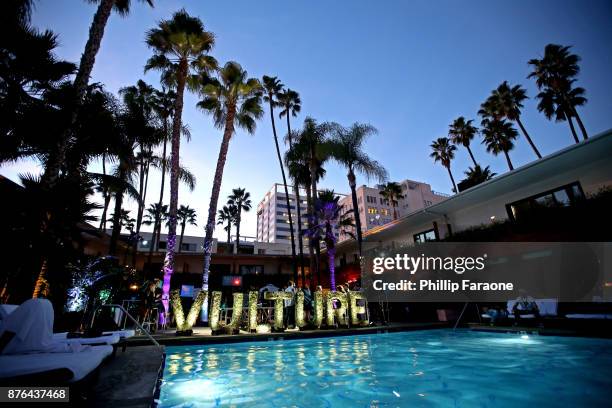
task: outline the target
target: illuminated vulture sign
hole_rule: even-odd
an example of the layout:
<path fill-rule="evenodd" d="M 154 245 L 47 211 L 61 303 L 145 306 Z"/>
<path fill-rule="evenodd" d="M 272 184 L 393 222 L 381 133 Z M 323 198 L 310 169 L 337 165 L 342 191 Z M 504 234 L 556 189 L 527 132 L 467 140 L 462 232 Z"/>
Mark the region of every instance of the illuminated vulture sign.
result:
<path fill-rule="evenodd" d="M 274 301 L 274 311 L 272 328 L 267 322 L 258 322 L 257 308 L 258 292 L 252 291 L 248 293 L 248 308 L 245 312 L 243 307 L 233 308 L 231 319 L 228 323 L 220 321 L 222 292 L 213 291 L 212 295 L 209 321 L 213 334 L 225 333 L 232 334 L 237 334 L 245 318 L 249 332 L 263 331 L 267 332 L 271 330 L 280 331 L 285 329 L 284 321 L 285 301 L 293 299 L 293 294 L 286 292 L 265 292 L 265 299 Z M 366 312 L 366 298 L 362 293 L 350 291 L 346 293 L 340 292 L 329 292 L 315 291 L 313 299 L 313 324 L 315 328 L 342 326 L 365 326 L 369 324 Z M 194 324 L 201 306 L 206 299 L 206 292 L 201 291 L 196 298 L 187 318 L 185 319 L 178 291 L 172 291 L 171 296 L 178 331 L 189 331 Z M 298 290 L 295 295 L 295 325 L 299 328 L 305 327 L 307 323 L 305 318 L 304 307 L 304 291 Z M 233 305 L 242 305 L 246 294 L 240 293 L 233 293 Z"/>

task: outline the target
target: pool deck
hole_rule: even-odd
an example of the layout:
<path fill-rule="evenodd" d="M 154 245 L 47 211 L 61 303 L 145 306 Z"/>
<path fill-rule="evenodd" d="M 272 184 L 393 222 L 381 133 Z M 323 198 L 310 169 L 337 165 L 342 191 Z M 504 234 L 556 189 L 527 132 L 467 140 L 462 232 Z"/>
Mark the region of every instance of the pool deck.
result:
<path fill-rule="evenodd" d="M 143 408 L 152 406 L 158 380 L 161 375 L 165 358 L 165 349 L 149 345 L 137 347 L 128 347 L 125 353 L 118 349 L 115 356 L 103 363 L 97 381 L 93 387 L 88 406 L 101 407 L 118 407 Z"/>
<path fill-rule="evenodd" d="M 448 322 L 433 322 L 431 323 L 391 323 L 387 325 L 362 327 L 330 329 L 310 330 L 288 330 L 277 333 L 273 332 L 269 333 L 249 333 L 241 330 L 240 334 L 228 335 L 224 334 L 212 335 L 209 327 L 195 327 L 193 335 L 189 336 L 176 336 L 175 330 L 168 330 L 156 333 L 153 337 L 161 344 L 171 346 L 197 344 L 210 344 L 263 341 L 285 340 L 315 338 L 322 338 L 336 336 L 345 336 L 416 330 L 445 328 L 450 327 Z M 138 336 L 128 339 L 128 346 L 151 345 L 151 340 L 144 336 Z"/>

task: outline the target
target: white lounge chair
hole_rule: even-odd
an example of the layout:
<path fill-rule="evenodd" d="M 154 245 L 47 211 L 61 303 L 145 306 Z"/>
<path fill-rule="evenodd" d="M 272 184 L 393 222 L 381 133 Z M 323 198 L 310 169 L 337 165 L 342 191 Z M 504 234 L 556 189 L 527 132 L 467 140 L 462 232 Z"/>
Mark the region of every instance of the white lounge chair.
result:
<path fill-rule="evenodd" d="M 63 371 L 67 374 L 66 380 L 71 383 L 80 381 L 98 368 L 104 359 L 113 353 L 113 347 L 107 345 L 89 347 L 79 352 L 71 353 L 43 353 L 21 354 L 0 355 L 0 384 L 10 379 L 14 381 L 20 377 L 24 378 L 30 376 L 41 375 L 45 373 L 58 373 L 58 380 L 62 379 Z"/>

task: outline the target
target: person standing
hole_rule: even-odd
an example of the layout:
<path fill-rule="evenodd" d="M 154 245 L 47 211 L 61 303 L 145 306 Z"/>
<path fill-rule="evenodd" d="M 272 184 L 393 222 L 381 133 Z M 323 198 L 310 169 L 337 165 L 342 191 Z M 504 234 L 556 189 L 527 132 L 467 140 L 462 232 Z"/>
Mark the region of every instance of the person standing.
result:
<path fill-rule="evenodd" d="M 291 299 L 287 299 L 284 301 L 285 309 L 285 320 L 287 328 L 294 328 L 295 324 L 295 306 L 294 299 L 296 290 L 294 282 L 290 280 L 287 285 L 285 292 L 291 293 L 292 296 Z"/>

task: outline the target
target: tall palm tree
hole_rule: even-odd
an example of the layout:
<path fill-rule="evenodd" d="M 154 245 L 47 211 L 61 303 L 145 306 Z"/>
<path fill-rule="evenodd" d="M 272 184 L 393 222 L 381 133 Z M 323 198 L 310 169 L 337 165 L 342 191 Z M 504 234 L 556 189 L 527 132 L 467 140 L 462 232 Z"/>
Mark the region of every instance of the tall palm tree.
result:
<path fill-rule="evenodd" d="M 517 123 L 523 134 L 538 158 L 542 157 L 539 151 L 535 145 L 520 119 L 523 102 L 527 99 L 526 90 L 519 85 L 509 86 L 506 80 L 496 88 L 481 106 L 479 113 L 483 118 L 494 119 L 507 119 Z"/>
<path fill-rule="evenodd" d="M 308 150 L 306 144 L 298 141 L 297 143 L 293 143 L 291 147 L 286 151 L 284 160 L 288 170 L 289 174 L 293 181 L 296 189 L 303 188 L 305 192 L 308 211 L 312 211 L 313 194 L 311 188 L 312 187 L 309 160 L 307 156 Z M 302 283 L 306 282 L 304 266 L 303 245 L 302 217 L 300 215 L 298 225 L 298 236 Z M 310 280 L 311 286 L 314 286 L 315 266 L 314 248 L 310 239 L 308 245 L 310 265 Z M 325 174 L 325 170 L 321 165 L 317 166 L 316 180 L 315 185 Z"/>
<path fill-rule="evenodd" d="M 472 125 L 473 120 L 466 120 L 462 115 L 453 121 L 453 123 L 449 127 L 449 136 L 452 143 L 458 146 L 461 145 L 465 147 L 469 153 L 470 157 L 474 164 L 474 167 L 478 165 L 471 150 L 470 145 L 471 142 L 478 131 L 476 127 Z"/>
<path fill-rule="evenodd" d="M 249 212 L 252 208 L 252 203 L 250 197 L 250 193 L 243 188 L 236 188 L 232 190 L 232 194 L 228 198 L 228 205 L 234 207 L 236 210 L 236 218 L 235 222 L 236 230 L 236 241 L 234 249 L 234 253 L 237 254 L 239 249 L 240 235 L 241 215 L 242 211 Z"/>
<path fill-rule="evenodd" d="M 162 124 L 163 141 L 162 142 L 161 171 L 161 179 L 158 205 L 161 206 L 163 202 L 165 186 L 167 157 L 167 143 L 170 138 L 170 130 L 169 121 L 172 116 L 176 97 L 176 93 L 163 87 L 162 90 L 155 90 L 152 100 L 152 107 Z M 151 240 L 152 243 L 149 249 L 149 259 L 148 263 L 150 266 L 150 261 L 153 249 L 161 230 L 161 221 L 157 219 L 153 225 L 152 237 Z"/>
<path fill-rule="evenodd" d="M 331 141 L 331 150 L 332 158 L 341 165 L 346 168 L 349 185 L 351 192 L 353 217 L 356 229 L 356 235 L 360 256 L 362 252 L 362 236 L 360 215 L 358 206 L 356 190 L 356 173 L 360 173 L 364 175 L 368 178 L 374 177 L 381 183 L 387 180 L 388 175 L 386 169 L 376 161 L 370 158 L 364 149 L 364 145 L 367 138 L 377 133 L 376 128 L 368 124 L 355 123 L 348 128 L 338 127 Z"/>
<path fill-rule="evenodd" d="M 113 9 L 121 16 L 126 16 L 130 13 L 131 0 L 99 0 L 99 4 L 90 27 L 88 40 L 87 40 L 74 81 L 74 103 L 70 110 L 70 116 L 69 125 L 63 135 L 60 139 L 56 150 L 47 163 L 43 177 L 45 183 L 54 183 L 59 175 L 61 167 L 66 155 L 73 132 L 73 128 L 76 122 L 78 109 L 83 100 L 101 43 L 108 20 Z M 153 7 L 153 0 L 144 0 L 152 7 Z"/>
<path fill-rule="evenodd" d="M 389 201 L 393 208 L 393 216 L 394 220 L 398 218 L 397 207 L 399 203 L 399 200 L 404 198 L 402 191 L 401 185 L 396 182 L 388 182 L 383 185 L 379 193 L 384 199 Z"/>
<path fill-rule="evenodd" d="M 289 149 L 293 147 L 293 142 L 290 117 L 296 117 L 301 110 L 301 100 L 298 92 L 288 88 L 280 90 L 277 94 L 278 105 L 280 108 L 279 118 L 285 117 L 287 129 L 286 140 L 289 145 Z M 299 254 L 300 264 L 300 270 L 303 284 L 305 279 L 302 226 L 301 201 L 299 186 L 296 180 L 293 178 L 293 191 L 296 201 L 296 211 Z M 297 284 L 297 267 L 294 265 L 294 279 Z M 292 217 L 290 204 L 288 204 L 288 215 Z M 294 229 L 290 226 L 292 235 Z"/>
<path fill-rule="evenodd" d="M 434 141 L 430 146 L 432 148 L 432 152 L 430 155 L 434 160 L 434 162 L 440 162 L 447 170 L 451 179 L 453 186 L 454 192 L 457 192 L 457 187 L 453 176 L 450 168 L 451 162 L 454 158 L 454 153 L 456 149 L 456 146 L 452 145 L 449 139 L 445 137 L 441 137 Z"/>
<path fill-rule="evenodd" d="M 178 253 L 180 253 L 182 248 L 183 239 L 185 230 L 187 224 L 197 226 L 197 221 L 196 223 L 197 215 L 196 210 L 188 206 L 181 205 L 177 212 L 177 217 L 180 223 L 181 227 L 180 240 L 179 239 Z"/>
<path fill-rule="evenodd" d="M 310 174 L 310 190 L 311 198 L 308 205 L 309 213 L 315 218 L 309 219 L 309 225 L 317 224 L 314 206 L 317 195 L 317 183 L 319 179 L 318 175 L 324 162 L 330 158 L 331 147 L 329 143 L 329 136 L 339 125 L 330 122 L 318 123 L 314 118 L 308 117 L 304 121 L 303 127 L 299 131 L 288 133 L 286 137 L 289 142 L 296 148 L 296 152 L 300 152 L 307 161 Z M 320 241 L 317 236 L 309 240 L 310 264 L 311 274 L 316 273 L 320 282 L 319 258 L 320 250 Z M 290 141 L 294 138 L 294 142 Z"/>
<path fill-rule="evenodd" d="M 219 225 L 228 224 L 223 228 L 227 233 L 227 243 L 228 251 L 230 246 L 231 236 L 231 232 L 232 224 L 235 222 L 237 209 L 233 206 L 224 205 L 222 209 L 218 211 L 218 220 L 217 224 Z"/>
<path fill-rule="evenodd" d="M 498 154 L 503 153 L 507 161 L 510 170 L 514 169 L 509 156 L 509 151 L 513 149 L 514 145 L 513 141 L 518 137 L 518 133 L 510 123 L 502 119 L 500 120 L 489 120 L 485 119 L 482 123 L 483 127 L 482 131 L 483 137 L 483 142 L 486 146 L 487 151 L 497 156 Z"/>
<path fill-rule="evenodd" d="M 203 78 L 201 91 L 203 98 L 198 104 L 199 108 L 212 115 L 216 127 L 224 130 L 214 177 L 207 222 L 205 228 L 203 278 L 202 289 L 208 292 L 208 285 L 209 271 L 218 201 L 229 144 L 237 126 L 243 129 L 249 134 L 253 134 L 256 128 L 256 120 L 263 116 L 263 110 L 261 105 L 262 89 L 260 82 L 254 78 L 249 78 L 247 72 L 237 62 L 227 62 L 218 72 L 218 78 Z"/>
<path fill-rule="evenodd" d="M 176 242 L 177 211 L 178 207 L 180 138 L 182 127 L 182 115 L 185 86 L 188 81 L 195 86 L 195 74 L 207 74 L 218 65 L 216 60 L 208 54 L 215 44 L 213 33 L 206 31 L 202 22 L 199 18 L 191 17 L 184 9 L 174 13 L 171 20 L 162 20 L 157 27 L 148 31 L 146 41 L 148 46 L 153 49 L 154 53 L 145 66 L 145 70 L 156 69 L 162 71 L 162 80 L 166 85 L 173 86 L 176 90 L 176 96 L 173 111 L 173 121 L 171 146 L 169 223 L 166 255 L 164 263 L 164 279 L 162 289 L 162 301 L 167 312 L 168 304 L 171 276 L 174 270 L 174 257 Z"/>
<path fill-rule="evenodd" d="M 580 71 L 578 63 L 581 59 L 578 55 L 570 53 L 571 46 L 563 46 L 555 44 L 549 44 L 545 46 L 544 57 L 540 59 L 531 59 L 528 63 L 534 68 L 527 78 L 535 78 L 540 93 L 536 96 L 540 101 L 538 105 L 538 110 L 544 113 L 549 120 L 554 116 L 557 122 L 567 120 L 576 143 L 578 143 L 578 138 L 572 120 L 575 118 L 581 130 L 584 140 L 589 139 L 583 123 L 576 109 L 577 106 L 582 106 L 588 101 L 584 96 L 585 92 L 583 88 L 573 86 Z"/>
<path fill-rule="evenodd" d="M 279 94 L 284 87 L 277 77 L 271 77 L 264 75 L 262 79 L 262 83 L 264 90 L 263 102 L 268 102 L 270 111 L 270 117 L 272 125 L 273 134 L 277 157 L 281 171 L 282 180 L 285 193 L 285 197 L 288 213 L 288 217 L 290 232 L 292 258 L 292 262 L 294 277 L 297 276 L 297 264 L 295 244 L 294 224 L 293 221 L 289 194 L 286 176 L 276 130 L 274 114 L 274 107 L 280 106 L 278 99 Z M 299 215 L 300 198 L 296 194 L 296 208 Z M 298 217 L 298 223 L 300 222 Z"/>

